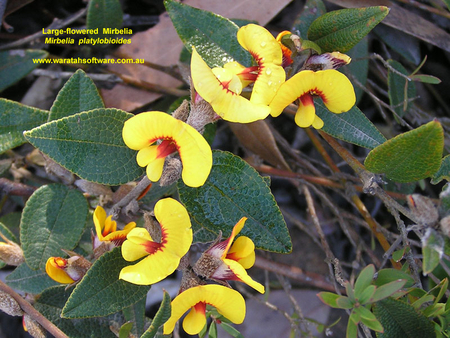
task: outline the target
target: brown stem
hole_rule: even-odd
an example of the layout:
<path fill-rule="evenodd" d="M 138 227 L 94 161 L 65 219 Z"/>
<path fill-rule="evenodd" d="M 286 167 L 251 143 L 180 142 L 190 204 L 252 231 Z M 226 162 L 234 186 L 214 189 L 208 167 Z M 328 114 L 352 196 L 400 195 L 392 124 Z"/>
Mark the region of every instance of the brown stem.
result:
<path fill-rule="evenodd" d="M 35 187 L 28 186 L 28 185 L 17 182 L 15 182 L 5 178 L 0 178 L 0 190 L 5 193 L 11 195 L 27 197 L 29 197 L 33 194 L 36 189 Z"/>
<path fill-rule="evenodd" d="M 20 306 L 22 310 L 26 313 L 34 320 L 44 327 L 48 332 L 56 338 L 69 338 L 68 336 L 39 312 L 27 301 L 24 299 L 12 289 L 0 280 L 0 290 L 5 292 L 9 294 Z"/>

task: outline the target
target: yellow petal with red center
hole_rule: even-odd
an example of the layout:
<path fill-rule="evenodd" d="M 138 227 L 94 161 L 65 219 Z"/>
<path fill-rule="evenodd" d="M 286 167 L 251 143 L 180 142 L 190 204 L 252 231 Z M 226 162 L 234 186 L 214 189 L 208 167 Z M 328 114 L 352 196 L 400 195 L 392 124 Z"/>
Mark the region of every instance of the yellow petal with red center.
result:
<path fill-rule="evenodd" d="M 152 238 L 146 229 L 142 228 L 134 228 L 129 232 L 127 236 L 127 240 L 123 243 L 122 248 L 122 254 L 123 258 L 127 261 L 134 261 L 139 259 L 148 255 L 148 251 L 146 249 L 145 244 L 148 242 L 153 242 Z"/>
<path fill-rule="evenodd" d="M 221 256 L 221 259 L 224 259 L 226 256 L 229 250 L 236 235 L 240 233 L 240 232 L 244 226 L 247 219 L 247 217 L 242 217 L 234 226 L 231 234 L 227 240 L 227 243 Z"/>
<path fill-rule="evenodd" d="M 197 334 L 205 327 L 206 323 L 206 318 L 205 314 L 206 308 L 206 304 L 202 302 L 193 306 L 186 316 L 183 321 L 183 328 L 188 334 L 193 335 Z"/>
<path fill-rule="evenodd" d="M 141 150 L 138 154 L 139 160 L 139 164 L 147 165 L 147 173 L 151 181 L 158 181 L 161 175 L 164 158 L 157 159 L 157 149 L 149 149 L 149 145 L 153 144 L 157 139 L 171 140 L 178 150 L 183 165 L 182 178 L 185 184 L 191 187 L 197 187 L 203 185 L 209 175 L 212 165 L 212 154 L 210 146 L 200 133 L 197 132 L 193 127 L 162 112 L 153 111 L 138 114 L 125 122 L 123 130 L 123 138 L 126 145 L 132 149 Z"/>
<path fill-rule="evenodd" d="M 97 236 L 101 241 L 103 240 L 103 236 L 102 232 L 105 222 L 107 215 L 106 217 L 106 212 L 101 206 L 97 206 L 94 212 L 93 218 L 96 232 Z"/>
<path fill-rule="evenodd" d="M 249 276 L 247 272 L 241 264 L 233 260 L 227 259 L 223 259 L 224 262 L 234 274 L 237 278 L 230 279 L 233 280 L 237 280 L 242 282 L 246 284 L 263 294 L 265 293 L 265 289 L 263 285 L 255 281 Z"/>
<path fill-rule="evenodd" d="M 67 260 L 59 257 L 49 257 L 46 263 L 46 272 L 50 278 L 51 278 L 57 282 L 63 284 L 69 284 L 74 283 L 74 280 L 70 277 L 67 274 L 64 270 L 64 268 L 67 264 Z"/>
<path fill-rule="evenodd" d="M 315 87 L 320 91 L 320 95 L 326 107 L 333 113 L 341 113 L 350 110 L 356 102 L 356 98 L 353 86 L 348 78 L 343 74 L 335 70 L 325 70 L 321 71 L 315 72 Z"/>
<path fill-rule="evenodd" d="M 121 270 L 119 278 L 135 284 L 144 285 L 153 284 L 163 279 L 175 271 L 179 264 L 180 259 L 186 254 L 192 243 L 193 237 L 189 215 L 183 205 L 177 201 L 171 198 L 167 198 L 158 201 L 155 206 L 154 210 L 155 216 L 161 226 L 161 243 L 153 246 L 148 242 L 152 242 L 151 238 L 146 229 L 136 228 L 130 232 L 122 246 L 122 254 L 125 260 L 129 261 L 133 258 L 137 257 L 137 259 L 148 255 L 143 260 L 134 265 L 125 267 Z M 148 252 L 150 247 L 153 252 Z"/>
<path fill-rule="evenodd" d="M 117 230 L 108 234 L 108 235 L 104 237 L 104 241 L 116 241 L 123 238 L 124 239 L 126 238 L 128 233 L 134 228 L 136 227 L 136 223 L 134 222 L 130 222 L 121 230 Z"/>
<path fill-rule="evenodd" d="M 248 87 L 247 86 L 251 83 L 255 81 L 249 79 L 252 78 L 256 77 L 256 75 L 252 74 L 247 73 L 253 69 L 251 68 L 247 68 L 235 61 L 234 61 L 226 63 L 223 67 L 223 68 L 229 70 L 233 72 L 233 74 L 237 75 L 241 82 L 241 84 L 242 88 Z"/>
<path fill-rule="evenodd" d="M 177 296 L 171 303 L 171 316 L 168 321 L 164 324 L 164 335 L 173 332 L 176 323 L 184 313 L 197 304 L 201 302 L 206 303 L 216 308 L 218 312 L 232 322 L 236 324 L 242 323 L 245 317 L 246 308 L 244 299 L 240 293 L 234 290 L 221 285 L 201 285 L 186 290 Z M 199 332 L 191 333 L 192 334 L 196 334 Z M 194 319 L 198 319 L 196 315 Z"/>
<path fill-rule="evenodd" d="M 196 90 L 201 97 L 211 105 L 215 112 L 225 120 L 232 122 L 243 123 L 247 123 L 266 118 L 270 114 L 270 109 L 264 105 L 254 104 L 245 98 L 225 88 L 193 47 L 191 61 L 191 76 Z"/>
<path fill-rule="evenodd" d="M 258 76 L 254 84 L 252 94 L 250 99 L 251 103 L 267 105 L 271 102 L 281 84 L 285 81 L 285 71 L 281 66 L 283 58 L 282 50 L 280 45 L 269 31 L 261 26 L 253 24 L 249 24 L 240 28 L 237 34 L 238 41 L 242 47 L 250 52 L 256 61 L 259 67 Z"/>
<path fill-rule="evenodd" d="M 238 76 L 228 69 L 218 67 L 214 67 L 212 71 L 216 78 L 229 90 L 236 94 L 240 94 L 242 91 L 242 84 Z"/>
<path fill-rule="evenodd" d="M 255 259 L 255 253 L 254 251 L 255 247 L 253 241 L 249 238 L 245 236 L 241 236 L 235 240 L 227 254 L 226 258 L 231 259 L 236 261 L 240 264 L 246 269 L 250 268 L 254 265 Z"/>
<path fill-rule="evenodd" d="M 112 215 L 111 215 L 106 218 L 102 232 L 102 233 L 104 237 L 113 232 L 116 231 L 117 227 L 117 223 L 116 222 L 112 220 Z"/>

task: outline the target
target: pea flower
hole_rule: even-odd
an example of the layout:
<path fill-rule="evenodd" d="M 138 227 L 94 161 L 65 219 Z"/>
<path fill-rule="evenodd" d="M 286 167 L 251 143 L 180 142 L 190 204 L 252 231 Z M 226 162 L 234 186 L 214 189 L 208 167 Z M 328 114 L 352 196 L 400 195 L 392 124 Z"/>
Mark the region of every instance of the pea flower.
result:
<path fill-rule="evenodd" d="M 164 325 L 163 330 L 164 335 L 172 333 L 176 323 L 186 311 L 191 310 L 184 319 L 182 324 L 185 331 L 191 335 L 195 335 L 199 333 L 206 324 L 206 317 L 205 313 L 207 304 L 216 308 L 219 313 L 235 324 L 241 324 L 244 320 L 246 311 L 245 300 L 239 292 L 221 285 L 199 285 L 186 290 L 179 294 L 171 303 L 171 316 Z"/>
<path fill-rule="evenodd" d="M 78 282 L 86 273 L 92 264 L 87 260 L 85 258 L 72 253 L 71 257 L 67 259 L 59 257 L 49 257 L 46 263 L 46 272 L 48 276 L 57 282 L 63 284 L 70 284 Z"/>
<path fill-rule="evenodd" d="M 136 222 L 131 222 L 126 225 L 123 230 L 117 230 L 117 225 L 116 221 L 112 220 L 112 215 L 107 217 L 106 211 L 100 206 L 97 206 L 94 212 L 93 218 L 95 226 L 96 234 L 94 241 L 94 249 L 98 248 L 102 243 L 111 243 L 115 246 L 120 246 L 125 240 L 128 233 L 136 226 Z"/>
<path fill-rule="evenodd" d="M 282 38 L 287 35 L 293 34 L 289 31 L 282 31 L 277 35 L 276 39 L 280 46 L 282 51 L 282 67 L 285 68 L 293 63 L 293 61 L 291 57 L 292 53 L 292 51 L 281 42 Z"/>
<path fill-rule="evenodd" d="M 194 47 L 191 62 L 191 74 L 195 89 L 202 98 L 211 104 L 216 113 L 226 120 L 232 122 L 247 123 L 262 119 L 268 116 L 267 106 L 271 101 L 280 85 L 285 81 L 285 73 L 281 65 L 283 56 L 280 45 L 272 35 L 263 27 L 254 24 L 250 24 L 240 28 L 237 34 L 238 41 L 253 57 L 257 65 L 246 68 L 236 62 L 226 63 L 223 68 L 218 67 L 210 69 L 198 54 Z M 254 81 L 252 92 L 249 100 L 241 96 L 242 89 Z"/>
<path fill-rule="evenodd" d="M 161 241 L 155 242 L 147 230 L 143 228 L 135 228 L 131 230 L 122 246 L 122 256 L 127 261 L 135 261 L 142 258 L 138 263 L 123 268 L 120 273 L 119 278 L 134 284 L 143 285 L 149 285 L 160 281 L 175 271 L 179 264 L 181 259 L 188 251 L 192 243 L 193 237 L 191 226 L 190 218 L 186 210 L 182 204 L 171 198 L 160 199 L 155 205 L 154 210 L 155 216 L 160 225 L 161 231 Z"/>
<path fill-rule="evenodd" d="M 159 111 L 152 111 L 138 114 L 125 122 L 122 134 L 124 142 L 129 148 L 139 151 L 137 155 L 137 164 L 142 167 L 147 167 L 146 172 L 149 179 L 154 182 L 158 181 L 161 177 L 166 157 L 178 151 L 183 166 L 182 173 L 182 178 L 185 184 L 191 187 L 198 187 L 203 185 L 209 175 L 212 165 L 212 154 L 210 146 L 200 133 L 188 124 L 174 118 L 170 115 Z"/>
<path fill-rule="evenodd" d="M 246 270 L 253 266 L 255 259 L 254 244 L 252 240 L 245 236 L 241 236 L 233 243 L 234 238 L 242 229 L 247 218 L 243 216 L 233 228 L 232 232 L 229 238 L 221 242 L 212 245 L 209 249 L 204 252 L 193 268 L 194 272 L 203 277 L 217 281 L 221 281 L 225 282 L 229 280 L 239 281 L 247 284 L 261 293 L 265 292 L 264 286 L 254 280 L 247 274 Z"/>
<path fill-rule="evenodd" d="M 312 125 L 314 128 L 319 129 L 323 127 L 323 121 L 316 115 L 313 96 L 320 96 L 328 109 L 332 112 L 338 114 L 350 110 L 356 102 L 355 92 L 351 83 L 345 75 L 333 69 L 314 72 L 310 70 L 301 71 L 282 84 L 273 100 L 270 104 L 271 111 L 271 115 L 275 117 L 279 116 L 282 112 L 284 108 L 294 101 L 299 99 L 298 109 L 295 116 L 295 121 L 298 126 L 305 128 Z"/>

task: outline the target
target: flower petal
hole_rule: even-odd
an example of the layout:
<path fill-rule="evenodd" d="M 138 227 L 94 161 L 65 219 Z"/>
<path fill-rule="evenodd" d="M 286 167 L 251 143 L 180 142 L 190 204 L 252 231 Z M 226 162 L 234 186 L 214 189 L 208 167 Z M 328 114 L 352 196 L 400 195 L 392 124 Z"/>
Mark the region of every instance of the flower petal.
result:
<path fill-rule="evenodd" d="M 315 120 L 316 115 L 314 102 L 312 97 L 309 93 L 305 93 L 304 95 L 300 97 L 300 102 L 295 117 L 295 122 L 299 127 L 306 128 L 312 125 Z"/>
<path fill-rule="evenodd" d="M 187 333 L 191 335 L 195 335 L 199 333 L 203 328 L 206 324 L 206 317 L 205 313 L 206 309 L 206 304 L 202 302 L 195 304 L 190 311 L 183 321 L 183 328 Z"/>
<path fill-rule="evenodd" d="M 106 212 L 101 206 L 97 206 L 94 212 L 93 218 L 96 232 L 97 236 L 99 240 L 103 240 L 103 237 L 102 232 L 105 222 L 107 215 L 106 217 Z"/>
<path fill-rule="evenodd" d="M 225 120 L 232 122 L 247 123 L 266 118 L 270 114 L 270 109 L 264 105 L 254 104 L 245 98 L 225 88 L 193 47 L 192 49 L 191 68 L 191 74 L 194 86 L 199 95 L 212 106 L 215 112 Z"/>
<path fill-rule="evenodd" d="M 152 239 L 147 230 L 143 228 L 134 228 L 129 232 L 127 236 L 127 240 L 122 244 L 122 254 L 123 258 L 127 261 L 134 261 L 148 255 L 148 251 L 146 249 L 145 244 L 148 242 L 152 242 Z"/>
<path fill-rule="evenodd" d="M 159 158 L 154 160 L 147 165 L 146 172 L 147 176 L 151 182 L 156 182 L 161 178 L 164 166 L 165 160 L 165 158 Z"/>
<path fill-rule="evenodd" d="M 316 115 L 315 114 L 315 118 L 312 124 L 312 126 L 316 129 L 321 129 L 324 125 L 324 123 L 322 119 Z"/>
<path fill-rule="evenodd" d="M 252 240 L 245 236 L 241 236 L 235 240 L 227 254 L 226 258 L 234 260 L 241 264 L 245 269 L 249 269 L 254 265 L 255 259 L 255 251 L 254 253 L 255 246 Z"/>
<path fill-rule="evenodd" d="M 233 279 L 231 278 L 228 279 L 233 280 L 237 280 L 242 282 L 246 284 L 263 294 L 265 293 L 265 289 L 263 285 L 255 281 L 250 277 L 245 269 L 237 262 L 233 260 L 228 259 L 224 259 L 224 262 L 234 274 L 237 277 Z M 213 278 L 215 277 L 213 273 Z"/>
<path fill-rule="evenodd" d="M 146 166 L 157 158 L 157 150 L 158 146 L 157 145 L 153 145 L 151 146 L 145 147 L 140 150 L 139 150 L 137 155 L 136 160 L 139 166 L 144 167 Z"/>
<path fill-rule="evenodd" d="M 222 242 L 225 246 L 222 253 L 221 258 L 221 260 L 225 258 L 227 254 L 236 235 L 240 233 L 240 232 L 244 226 L 247 219 L 247 217 L 242 217 L 234 226 L 231 234 L 227 240 Z"/>
<path fill-rule="evenodd" d="M 46 272 L 50 278 L 51 278 L 57 282 L 63 284 L 70 284 L 75 282 L 64 270 L 64 268 L 67 264 L 67 260 L 59 257 L 49 257 L 46 263 Z"/>
<path fill-rule="evenodd" d="M 188 289 L 180 294 L 172 301 L 171 305 L 172 311 L 171 316 L 168 321 L 164 324 L 164 334 L 168 334 L 172 332 L 176 323 L 186 311 L 201 302 L 207 303 L 216 308 L 218 312 L 235 324 L 239 324 L 243 322 L 246 310 L 245 305 L 245 300 L 239 292 L 221 285 L 202 285 Z"/>

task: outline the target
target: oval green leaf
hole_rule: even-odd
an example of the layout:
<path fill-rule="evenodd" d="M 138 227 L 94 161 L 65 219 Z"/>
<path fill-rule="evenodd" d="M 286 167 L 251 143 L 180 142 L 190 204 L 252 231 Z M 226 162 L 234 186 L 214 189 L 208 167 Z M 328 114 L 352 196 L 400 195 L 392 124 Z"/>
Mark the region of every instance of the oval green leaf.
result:
<path fill-rule="evenodd" d="M 23 210 L 20 228 L 20 238 L 26 262 L 31 269 L 35 270 L 40 269 L 45 272 L 45 265 L 48 258 L 54 256 L 60 256 L 64 253 L 60 249 L 72 250 L 76 246 L 82 235 L 85 226 L 88 213 L 88 205 L 86 200 L 82 193 L 76 190 L 71 189 L 61 184 L 53 184 L 40 187 L 33 194 L 27 202 Z"/>
<path fill-rule="evenodd" d="M 62 318 L 78 318 L 101 317 L 109 315 L 122 310 L 137 302 L 141 299 L 146 296 L 150 286 L 135 285 L 118 279 L 121 269 L 130 264 L 122 258 L 121 249 L 119 246 L 114 249 L 102 255 L 93 265 L 74 290 L 63 309 L 62 314 Z"/>
<path fill-rule="evenodd" d="M 50 113 L 48 121 L 52 121 L 78 113 L 99 108 L 104 108 L 104 104 L 94 83 L 81 69 L 80 69 L 75 72 L 65 84 L 58 94 L 50 110 Z"/>
<path fill-rule="evenodd" d="M 73 289 L 71 288 L 66 290 L 66 286 L 57 286 L 45 290 L 40 296 L 34 305 L 37 310 L 71 338 L 101 337 L 102 338 L 118 338 L 110 329 L 111 321 L 113 320 L 117 321 L 119 318 L 106 317 L 108 318 L 95 318 L 72 320 L 61 318 L 61 312 L 69 297 Z"/>
<path fill-rule="evenodd" d="M 144 173 L 144 169 L 137 165 L 136 158 L 137 152 L 128 148 L 123 142 L 122 133 L 124 122 L 133 115 L 117 109 L 106 109 L 102 108 L 80 113 L 47 123 L 24 134 L 28 141 L 59 164 L 80 177 L 86 180 L 107 185 L 120 185 L 135 180 Z"/>
<path fill-rule="evenodd" d="M 152 321 L 151 325 L 140 338 L 151 338 L 155 337 L 158 332 L 158 329 L 170 318 L 171 314 L 171 300 L 169 294 L 164 290 L 163 299 L 159 308 L 155 316 Z"/>
<path fill-rule="evenodd" d="M 13 288 L 27 293 L 34 294 L 39 294 L 43 292 L 47 288 L 55 286 L 60 284 L 50 278 L 45 271 L 37 270 L 32 270 L 25 262 L 19 266 L 11 273 L 5 279 L 8 285 Z"/>
<path fill-rule="evenodd" d="M 92 38 L 110 38 L 115 36 L 117 34 L 109 33 L 103 29 L 119 29 L 122 25 L 123 18 L 123 14 L 119 0 L 90 0 L 87 13 L 87 29 L 98 29 L 98 34 L 88 34 Z"/>
<path fill-rule="evenodd" d="M 380 23 L 389 12 L 389 8 L 382 6 L 375 6 L 373 7 L 357 8 L 343 9 L 330 12 L 323 15 L 315 20 L 308 29 L 308 39 L 317 43 L 321 48 L 323 52 L 328 52 L 339 51 L 344 53 L 352 48 L 374 28 L 379 23 Z"/>
<path fill-rule="evenodd" d="M 17 82 L 40 65 L 39 60 L 47 57 L 48 53 L 42 50 L 26 50 L 20 49 L 18 50 L 9 50 L 0 52 L 0 92 Z"/>
<path fill-rule="evenodd" d="M 164 3 L 167 11 L 176 29 L 178 34 L 186 47 L 190 52 L 193 45 L 199 54 L 210 67 L 221 67 L 226 63 L 234 60 L 247 67 L 251 65 L 252 61 L 251 55 L 239 45 L 237 37 L 238 26 L 234 23 L 226 18 L 211 12 L 198 9 L 173 0 L 166 0 Z"/>
<path fill-rule="evenodd" d="M 382 338 L 393 338 L 397 337 L 406 338 L 412 338 L 435 337 L 434 325 L 422 314 L 418 312 L 410 305 L 404 302 L 390 298 L 387 298 L 376 303 L 373 309 L 374 314 L 381 323 L 384 329 L 384 333 L 379 333 L 377 337 Z"/>
<path fill-rule="evenodd" d="M 424 125 L 411 131 L 399 135 L 387 141 L 370 152 L 365 160 L 365 166 L 371 172 L 379 174 L 384 173 L 386 177 L 397 182 L 408 182 L 417 181 L 431 176 L 436 173 L 440 166 L 444 142 L 444 134 L 441 124 L 437 121 L 432 121 Z"/>
<path fill-rule="evenodd" d="M 375 268 L 373 264 L 370 264 L 364 268 L 360 273 L 355 283 L 354 288 L 355 297 L 358 299 L 361 295 L 364 290 L 371 284 L 373 277 L 375 273 Z"/>
<path fill-rule="evenodd" d="M 347 112 L 340 114 L 331 113 L 320 100 L 315 100 L 316 113 L 324 122 L 323 131 L 332 136 L 344 141 L 355 144 L 362 147 L 372 149 L 384 143 L 386 139 L 366 116 L 361 111 L 358 107 L 354 106 Z"/>
<path fill-rule="evenodd" d="M 49 115 L 49 111 L 42 110 L 24 105 L 17 102 L 8 100 L 1 98 L 0 101 L 0 153 L 18 146 L 26 142 L 23 132 L 41 125 L 47 121 Z"/>
<path fill-rule="evenodd" d="M 289 253 L 292 249 L 290 237 L 284 220 L 269 187 L 262 177 L 249 165 L 240 158 L 230 153 L 222 151 L 213 151 L 213 166 L 210 174 L 205 184 L 198 188 L 189 188 L 180 181 L 178 185 L 181 200 L 186 207 L 190 215 L 194 234 L 194 242 L 206 242 L 214 240 L 221 230 L 224 236 L 229 236 L 234 225 L 244 216 L 248 218 L 244 227 L 240 234 L 251 238 L 257 248 L 280 253 Z"/>
<path fill-rule="evenodd" d="M 378 287 L 377 288 L 370 301 L 371 302 L 376 302 L 388 297 L 391 296 L 398 291 L 406 284 L 407 280 L 403 279 L 404 280 L 398 280 L 382 285 Z"/>

